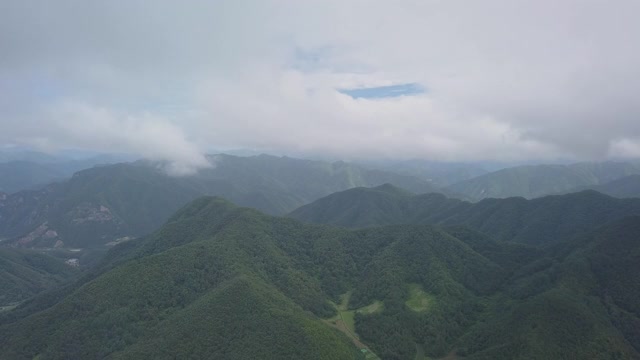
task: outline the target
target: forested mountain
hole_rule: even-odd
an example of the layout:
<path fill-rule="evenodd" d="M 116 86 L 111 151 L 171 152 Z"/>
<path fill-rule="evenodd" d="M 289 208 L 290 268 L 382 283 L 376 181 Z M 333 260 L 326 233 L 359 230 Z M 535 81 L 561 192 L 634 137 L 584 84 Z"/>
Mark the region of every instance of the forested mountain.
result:
<path fill-rule="evenodd" d="M 590 190 L 572 194 L 551 196 L 529 200 L 523 198 L 487 199 L 474 203 L 448 198 L 441 194 L 431 194 L 413 195 L 387 184 L 373 189 L 363 188 L 356 188 L 333 194 L 295 210 L 288 216 L 302 221 L 351 227 L 363 227 L 394 224 L 425 224 L 464 225 L 483 232 L 500 240 L 539 245 L 554 243 L 576 235 L 590 231 L 611 221 L 634 215 L 640 215 L 640 199 L 618 199 Z"/>
<path fill-rule="evenodd" d="M 416 359 L 416 353 L 438 358 L 448 354 L 469 359 L 552 359 L 575 358 L 602 359 L 640 359 L 637 298 L 640 286 L 634 274 L 639 270 L 640 218 L 627 218 L 546 250 L 493 240 L 485 235 L 460 227 L 443 228 L 421 225 L 402 225 L 353 230 L 303 224 L 291 219 L 267 216 L 251 209 L 238 208 L 219 198 L 201 198 L 177 212 L 161 230 L 145 238 L 119 245 L 109 253 L 102 264 L 71 286 L 39 296 L 0 317 L 0 341 L 5 359 L 33 359 L 100 358 L 135 359 L 213 358 L 220 359 L 344 359 L 364 357 L 349 340 L 362 349 L 369 349 L 382 359 Z"/>
<path fill-rule="evenodd" d="M 527 198 L 532 198 L 566 192 L 579 187 L 603 184 L 629 175 L 640 174 L 640 163 L 614 162 L 610 161 L 598 163 L 579 163 L 568 165 L 547 165 L 521 166 L 504 169 L 454 184 L 446 188 L 450 192 L 464 195 L 471 199 L 476 200 L 487 198 L 502 198 L 519 196 Z"/>
<path fill-rule="evenodd" d="M 390 182 L 417 192 L 436 191 L 428 182 L 413 177 L 376 170 L 369 170 L 342 162 L 331 163 L 269 156 L 240 157 L 225 155 L 210 156 L 212 166 L 194 175 L 178 177 L 169 176 L 160 168 L 162 164 L 146 162 L 127 163 L 97 167 L 78 172 L 68 181 L 48 186 L 41 190 L 20 192 L 0 198 L 0 240 L 5 237 L 5 243 L 23 247 L 90 247 L 140 236 L 157 229 L 175 210 L 201 195 L 219 195 L 245 206 L 253 207 L 272 214 L 282 214 L 325 195 L 356 186 L 373 186 Z"/>
<path fill-rule="evenodd" d="M 573 192 L 582 191 L 586 189 L 594 190 L 610 196 L 621 198 L 640 198 L 640 175 L 630 175 L 599 185 L 575 188 L 567 192 Z"/>
<path fill-rule="evenodd" d="M 32 296 L 45 290 L 52 289 L 72 279 L 77 273 L 75 268 L 67 264 L 61 259 L 45 254 L 30 250 L 20 249 L 0 248 L 0 312 L 3 307 L 15 304 L 27 299 Z"/>

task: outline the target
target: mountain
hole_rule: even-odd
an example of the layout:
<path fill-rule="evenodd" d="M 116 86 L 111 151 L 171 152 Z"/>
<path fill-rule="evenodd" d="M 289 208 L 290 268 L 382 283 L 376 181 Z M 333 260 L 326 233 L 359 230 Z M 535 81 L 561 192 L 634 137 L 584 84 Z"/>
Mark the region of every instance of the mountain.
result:
<path fill-rule="evenodd" d="M 486 322 L 479 323 L 459 340 L 462 345 L 458 350 L 460 356 L 470 355 L 470 359 L 640 359 L 640 310 L 638 301 L 640 288 L 640 283 L 635 275 L 640 269 L 640 217 L 635 216 L 622 219 L 600 228 L 569 244 L 565 244 L 549 252 L 547 256 L 522 268 L 508 281 L 501 299 L 492 304 L 494 315 L 486 318 Z"/>
<path fill-rule="evenodd" d="M 57 157 L 35 152 L 0 152 L 0 192 L 7 193 L 12 193 L 23 190 L 35 189 L 39 189 L 53 182 L 58 182 L 63 181 L 69 178 L 76 172 L 85 169 L 91 168 L 95 166 L 118 163 L 123 161 L 128 158 L 124 156 L 108 155 L 98 155 L 79 159 L 75 159 L 64 157 Z"/>
<path fill-rule="evenodd" d="M 0 290 L 0 313 L 4 307 L 16 304 L 45 290 L 52 289 L 73 279 L 77 272 L 75 268 L 67 264 L 61 259 L 42 253 L 31 250 L 0 248 Z"/>
<path fill-rule="evenodd" d="M 619 198 L 640 198 L 640 175 L 629 175 L 603 184 L 585 187 L 580 187 L 567 192 L 573 192 L 582 191 L 586 189 L 589 189 L 597 191 L 607 195 Z"/>
<path fill-rule="evenodd" d="M 50 185 L 40 190 L 13 193 L 0 199 L 0 239 L 5 238 L 4 244 L 22 247 L 54 247 L 79 248 L 94 247 L 135 238 L 155 230 L 175 211 L 190 201 L 202 195 L 221 195 L 241 205 L 253 207 L 272 214 L 281 214 L 333 192 L 356 186 L 368 186 L 391 182 L 418 192 L 436 191 L 428 182 L 416 178 L 377 170 L 369 170 L 342 162 L 330 163 L 264 155 L 244 158 L 226 155 L 210 156 L 211 167 L 191 176 L 173 177 L 166 174 L 160 164 L 143 161 L 96 167 L 78 172 L 68 181 Z"/>
<path fill-rule="evenodd" d="M 533 198 L 553 194 L 562 193 L 579 187 L 597 185 L 618 179 L 629 175 L 640 174 L 640 164 L 636 163 L 613 162 L 579 163 L 568 165 L 547 165 L 521 166 L 504 169 L 487 174 L 446 187 L 449 192 L 461 194 L 471 199 L 476 200 L 487 198 L 502 198 L 518 196 L 528 198 Z"/>
<path fill-rule="evenodd" d="M 29 189 L 45 185 L 52 182 L 64 179 L 72 174 L 62 169 L 50 164 L 44 164 L 22 161 L 13 161 L 15 162 L 0 163 L 0 191 L 8 193 L 12 193 L 21 190 Z"/>
<path fill-rule="evenodd" d="M 4 163 L 8 162 L 19 161 L 39 163 L 49 163 L 58 162 L 63 159 L 58 157 L 40 152 L 28 150 L 10 150 L 4 149 L 0 151 L 0 163 Z"/>
<path fill-rule="evenodd" d="M 292 218 L 306 222 L 326 224 L 357 228 L 380 225 L 399 224 L 424 224 L 463 225 L 490 235 L 499 240 L 538 245 L 554 243 L 592 230 L 611 221 L 634 215 L 640 214 L 640 199 L 617 199 L 592 191 L 546 197 L 529 200 L 523 198 L 487 199 L 474 203 L 448 198 L 441 194 L 412 195 L 390 185 L 385 185 L 374 189 L 356 188 L 333 194 L 297 209 L 289 214 Z"/>
<path fill-rule="evenodd" d="M 416 160 L 394 161 L 386 161 L 380 160 L 378 161 L 370 161 L 361 163 L 366 167 L 419 177 L 428 181 L 434 185 L 440 187 L 444 187 L 480 176 L 489 173 L 485 169 L 482 164 L 458 163 L 438 162 L 434 161 Z"/>
<path fill-rule="evenodd" d="M 173 215 L 162 228 L 145 238 L 116 245 L 99 265 L 72 285 L 39 296 L 0 316 L 0 341 L 5 359 L 113 358 L 134 359 L 214 358 L 219 359 L 348 359 L 352 358 L 413 359 L 420 354 L 434 358 L 462 356 L 466 359 L 560 359 L 565 358 L 640 359 L 637 298 L 640 285 L 637 280 L 640 228 L 639 217 L 623 219 L 546 250 L 519 244 L 501 242 L 464 227 L 438 227 L 422 225 L 399 225 L 353 230 L 303 224 L 291 219 L 264 215 L 255 210 L 235 206 L 219 198 L 199 198 Z"/>

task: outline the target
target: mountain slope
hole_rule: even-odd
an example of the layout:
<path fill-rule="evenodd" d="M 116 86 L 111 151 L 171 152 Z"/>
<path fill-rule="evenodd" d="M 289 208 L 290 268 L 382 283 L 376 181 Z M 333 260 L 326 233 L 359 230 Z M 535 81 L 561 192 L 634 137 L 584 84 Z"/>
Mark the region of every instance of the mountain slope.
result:
<path fill-rule="evenodd" d="M 354 349 L 345 338 L 317 317 L 330 318 L 335 312 L 329 301 L 348 291 L 353 291 L 353 307 L 380 298 L 388 315 L 419 319 L 403 306 L 407 282 L 419 282 L 446 305 L 448 299 L 465 298 L 465 304 L 476 302 L 474 295 L 493 291 L 506 274 L 502 268 L 441 230 L 429 227 L 401 228 L 391 227 L 384 231 L 372 230 L 350 231 L 301 224 L 289 219 L 268 217 L 253 210 L 235 207 L 219 199 L 203 197 L 175 214 L 163 228 L 148 238 L 119 246 L 104 260 L 109 264 L 96 268 L 98 273 L 85 277 L 77 284 L 55 295 L 61 300 L 39 300 L 25 304 L 0 321 L 0 343 L 9 344 L 5 353 L 14 358 L 32 358 L 38 354 L 47 358 L 89 357 L 138 358 L 162 358 L 214 353 L 224 358 L 250 358 L 258 353 L 273 354 L 273 358 L 299 358 L 301 353 L 306 358 L 348 358 Z M 418 330 L 412 326 L 399 343 L 390 343 L 365 329 L 379 327 L 363 322 L 361 328 L 366 337 L 376 342 L 373 346 L 385 358 L 414 354 L 414 332 Z M 452 334 L 460 334 L 467 323 L 450 323 L 443 320 L 464 305 L 453 303 L 440 309 L 430 323 L 447 327 Z M 391 264 L 388 260 L 406 256 L 409 243 L 416 250 L 412 259 Z M 446 263 L 467 265 L 449 271 Z M 419 254 L 423 254 L 430 260 L 426 264 Z M 393 278 L 385 276 L 395 268 Z M 272 335 L 280 335 L 280 340 L 276 342 Z M 428 268 L 441 270 L 431 273 Z"/>
<path fill-rule="evenodd" d="M 619 198 L 640 198 L 640 175 L 630 175 L 599 185 L 576 188 L 566 192 L 575 192 L 590 189 L 611 196 Z"/>
<path fill-rule="evenodd" d="M 87 169 L 95 166 L 120 162 L 114 157 L 104 156 L 94 157 L 81 160 L 65 160 L 52 158 L 52 159 L 45 158 L 32 160 L 16 160 L 3 162 L 0 155 L 0 192 L 9 193 L 13 193 L 22 190 L 37 189 L 54 182 L 63 181 L 71 177 L 74 173 L 83 169 Z"/>
<path fill-rule="evenodd" d="M 64 263 L 64 261 L 35 251 L 14 249 L 0 248 L 0 290 L 0 307 L 6 306 L 20 302 L 43 291 L 50 289 L 65 283 L 74 278 L 77 272 L 74 268 Z"/>
<path fill-rule="evenodd" d="M 245 158 L 223 155 L 210 156 L 212 167 L 191 176 L 171 177 L 158 168 L 160 164 L 144 162 L 97 167 L 76 173 L 69 181 L 52 185 L 38 191 L 25 191 L 9 195 L 0 200 L 0 238 L 9 238 L 11 243 L 24 247 L 94 247 L 118 240 L 141 236 L 157 228 L 176 210 L 201 195 L 221 195 L 245 206 L 253 207 L 272 214 L 281 214 L 330 193 L 356 186 L 369 186 L 391 181 L 419 192 L 435 191 L 427 182 L 412 177 L 374 170 L 368 170 L 341 162 L 333 163 L 273 157 L 264 155 Z"/>
<path fill-rule="evenodd" d="M 447 198 L 441 194 L 412 195 L 402 194 L 395 190 L 388 191 L 388 187 L 378 187 L 373 189 L 357 188 L 333 194 L 293 211 L 289 216 L 302 221 L 350 227 L 363 227 L 377 225 L 402 224 L 425 224 L 464 225 L 495 237 L 496 239 L 531 244 L 551 244 L 592 230 L 611 221 L 631 215 L 640 214 L 640 199 L 617 199 L 592 191 L 527 200 L 522 198 L 486 199 L 477 203 L 473 203 Z"/>
<path fill-rule="evenodd" d="M 636 274 L 640 263 L 640 216 L 622 219 L 596 230 L 569 244 L 564 244 L 550 252 L 546 258 L 520 270 L 518 275 L 511 279 L 504 292 L 512 297 L 499 300 L 493 306 L 496 314 L 483 323 L 479 323 L 460 339 L 459 355 L 469 355 L 469 359 L 520 359 L 547 358 L 640 359 L 640 310 L 637 303 L 640 287 Z"/>
<path fill-rule="evenodd" d="M 502 198 L 519 196 L 527 198 L 533 198 L 553 194 L 562 193 L 578 187 L 602 184 L 626 176 L 634 174 L 640 174 L 640 164 L 634 163 L 608 162 L 600 163 L 579 163 L 568 165 L 549 165 L 521 166 L 504 169 L 454 184 L 445 189 L 451 192 L 465 195 L 471 199 L 478 200 L 486 198 Z"/>
<path fill-rule="evenodd" d="M 45 294 L 0 317 L 0 343 L 7 359 L 30 359 L 38 356 L 49 359 L 78 358 L 164 359 L 210 357 L 229 359 L 272 358 L 346 359 L 361 356 L 349 340 L 330 325 L 343 329 L 362 348 L 362 341 L 382 359 L 414 359 L 418 348 L 434 359 L 455 351 L 469 359 L 517 359 L 604 358 L 639 359 L 637 336 L 637 305 L 634 300 L 640 287 L 635 277 L 640 233 L 638 217 L 625 219 L 570 241 L 561 242 L 546 250 L 500 242 L 462 227 L 443 228 L 420 225 L 400 225 L 354 230 L 302 224 L 291 219 L 266 216 L 252 209 L 238 208 L 219 198 L 200 198 L 176 213 L 160 230 L 144 239 L 116 246 L 99 266 L 75 284 L 52 294 Z M 339 319 L 353 319 L 352 323 L 334 318 L 338 298 L 342 302 Z"/>

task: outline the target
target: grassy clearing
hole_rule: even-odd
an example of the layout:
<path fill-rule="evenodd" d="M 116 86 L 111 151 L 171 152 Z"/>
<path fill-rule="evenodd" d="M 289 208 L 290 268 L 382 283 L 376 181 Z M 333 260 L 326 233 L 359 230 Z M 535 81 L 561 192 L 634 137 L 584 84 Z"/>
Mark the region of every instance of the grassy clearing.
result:
<path fill-rule="evenodd" d="M 334 305 L 338 311 L 338 314 L 332 318 L 325 320 L 331 325 L 343 332 L 349 337 L 365 356 L 365 359 L 370 360 L 380 360 L 380 358 L 376 355 L 364 344 L 360 340 L 355 330 L 355 323 L 354 319 L 356 313 L 371 314 L 381 311 L 383 308 L 383 303 L 379 301 L 376 301 L 370 305 L 353 310 L 349 310 L 349 301 L 351 296 L 351 292 L 348 292 L 340 296 L 340 303 Z"/>
<path fill-rule="evenodd" d="M 367 306 L 359 308 L 360 309 L 354 310 L 358 313 L 360 313 L 366 315 L 376 313 L 382 311 L 383 307 L 383 303 L 379 301 L 375 301 L 375 302 Z"/>
<path fill-rule="evenodd" d="M 433 305 L 435 301 L 434 297 L 428 294 L 424 291 L 420 285 L 416 284 L 409 284 L 409 299 L 405 303 L 412 311 L 419 312 L 425 312 L 429 310 Z"/>

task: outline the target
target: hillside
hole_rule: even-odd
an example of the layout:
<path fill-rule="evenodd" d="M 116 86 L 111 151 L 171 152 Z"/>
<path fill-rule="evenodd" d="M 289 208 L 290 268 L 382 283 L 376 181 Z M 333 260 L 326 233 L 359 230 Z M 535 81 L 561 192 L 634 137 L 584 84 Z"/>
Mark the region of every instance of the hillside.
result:
<path fill-rule="evenodd" d="M 439 230 L 421 227 L 414 230 L 390 228 L 386 234 L 376 231 L 353 232 L 300 224 L 289 219 L 268 217 L 249 209 L 238 208 L 218 199 L 201 199 L 174 215 L 165 227 L 121 254 L 108 257 L 106 261 L 118 265 L 112 269 L 104 264 L 101 276 L 83 278 L 84 283 L 71 288 L 63 300 L 44 311 L 19 318 L 8 318 L 0 331 L 0 342 L 11 345 L 10 355 L 32 357 L 41 352 L 47 357 L 94 357 L 98 354 L 127 358 L 151 352 L 149 356 L 194 356 L 205 353 L 218 353 L 225 358 L 246 358 L 273 351 L 273 358 L 297 358 L 291 354 L 326 354 L 317 358 L 345 358 L 347 340 L 318 318 L 303 313 L 302 308 L 322 317 L 330 317 L 335 311 L 328 302 L 353 288 L 360 273 L 365 272 L 371 258 L 379 253 L 376 243 L 395 252 L 423 237 L 425 244 L 422 248 L 433 255 L 433 266 L 442 267 L 449 258 L 467 262 L 468 270 L 444 276 L 426 274 L 422 280 L 443 297 L 454 296 L 445 287 L 454 286 L 457 292 L 487 291 L 502 277 L 500 268 Z M 382 279 L 382 288 L 366 287 L 354 291 L 355 305 L 372 297 L 402 296 L 404 286 Z M 224 331 L 211 328 L 225 323 L 224 316 L 241 319 L 246 315 L 247 322 L 238 321 Z M 238 338 L 240 333 L 247 334 L 230 349 L 222 350 L 229 339 Z M 413 343 L 405 341 L 402 349 L 408 354 L 414 351 Z M 398 348 L 396 344 L 376 346 L 384 353 L 387 347 Z M 402 276 L 414 281 L 410 269 Z M 451 324 L 452 331 L 461 332 L 459 325 Z M 38 342 L 24 343 L 27 335 Z M 482 281 L 474 281 L 470 275 L 483 277 Z M 459 307 L 441 309 L 445 314 Z M 273 314 L 258 321 L 265 312 Z M 200 316 L 205 309 L 210 318 Z M 181 334 L 191 334 L 188 342 Z M 156 334 L 164 334 L 160 343 Z M 451 243 L 443 247 L 441 240 Z"/>
<path fill-rule="evenodd" d="M 455 351 L 469 359 L 556 359 L 569 357 L 639 359 L 636 329 L 638 311 L 633 300 L 640 288 L 632 272 L 638 264 L 639 218 L 625 219 L 548 251 L 496 241 L 462 227 L 442 228 L 419 225 L 408 225 L 352 230 L 302 224 L 291 219 L 271 217 L 246 208 L 238 208 L 218 198 L 200 198 L 178 212 L 160 230 L 146 238 L 116 246 L 99 267 L 72 286 L 39 297 L 0 317 L 0 339 L 4 356 L 14 359 L 48 358 L 149 358 L 160 359 L 212 357 L 226 359 L 278 358 L 345 359 L 361 356 L 347 338 L 351 337 L 358 348 L 370 349 L 382 359 L 414 359 L 418 350 L 435 359 Z"/>
<path fill-rule="evenodd" d="M 471 199 L 476 200 L 487 198 L 498 198 L 517 197 L 534 198 L 552 194 L 563 193 L 581 187 L 586 187 L 606 183 L 629 175 L 640 174 L 640 164 L 634 163 L 613 162 L 609 161 L 600 163 L 579 163 L 568 165 L 547 165 L 521 166 L 504 169 L 454 184 L 445 189 L 451 192 L 464 195 Z"/>
<path fill-rule="evenodd" d="M 76 269 L 71 266 L 64 263 L 64 260 L 59 259 L 49 255 L 29 250 L 0 248 L 0 292 L 0 311 L 4 307 L 19 303 L 43 291 L 52 289 L 73 279 L 77 273 Z"/>
<path fill-rule="evenodd" d="M 288 215 L 292 218 L 307 222 L 359 228 L 379 225 L 402 224 L 422 224 L 463 225 L 490 235 L 500 240 L 517 242 L 536 245 L 551 244 L 592 230 L 607 223 L 627 216 L 640 214 L 640 199 L 617 199 L 592 191 L 527 200 L 522 198 L 488 199 L 473 203 L 447 198 L 441 194 L 410 195 L 387 185 L 371 189 L 357 188 L 333 194 L 297 209 Z"/>
<path fill-rule="evenodd" d="M 458 352 L 462 356 L 469 354 L 469 359 L 528 359 L 532 358 L 561 359 L 575 358 L 594 359 L 640 359 L 640 309 L 638 303 L 640 283 L 635 275 L 640 268 L 640 216 L 622 219 L 598 229 L 569 244 L 565 244 L 549 252 L 547 256 L 519 270 L 505 288 L 504 294 L 491 306 L 497 313 L 478 325 L 459 340 L 462 345 Z"/>
<path fill-rule="evenodd" d="M 630 175 L 599 185 L 575 188 L 566 192 L 575 192 L 590 189 L 611 196 L 619 198 L 640 198 L 640 175 Z"/>
<path fill-rule="evenodd" d="M 63 181 L 71 177 L 75 172 L 96 166 L 118 162 L 116 157 L 104 156 L 94 157 L 81 160 L 70 160 L 66 159 L 49 158 L 44 155 L 38 157 L 37 153 L 25 158 L 33 160 L 21 160 L 3 161 L 1 152 L 0 154 L 0 192 L 8 193 L 12 193 L 24 190 L 36 189 L 41 188 L 51 183 L 56 182 Z"/>
<path fill-rule="evenodd" d="M 39 191 L 24 191 L 4 196 L 0 201 L 0 238 L 21 247 L 94 247 L 143 235 L 155 230 L 176 210 L 201 195 L 220 195 L 244 206 L 253 207 L 272 214 L 282 214 L 325 195 L 356 186 L 373 186 L 391 182 L 420 193 L 436 191 L 430 184 L 417 178 L 376 170 L 369 170 L 341 162 L 333 163 L 268 156 L 242 157 L 216 155 L 210 157 L 212 167 L 190 176 L 178 177 L 168 176 L 159 168 L 161 164 L 145 162 L 127 163 L 97 167 L 78 172 L 68 181 L 51 185 Z"/>

